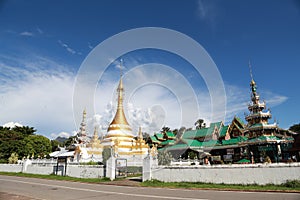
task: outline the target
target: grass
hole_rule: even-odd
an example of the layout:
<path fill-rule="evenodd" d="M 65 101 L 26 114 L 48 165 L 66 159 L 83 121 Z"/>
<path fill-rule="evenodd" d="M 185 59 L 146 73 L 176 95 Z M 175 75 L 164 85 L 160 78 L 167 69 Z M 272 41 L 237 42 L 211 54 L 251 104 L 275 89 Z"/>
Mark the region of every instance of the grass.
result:
<path fill-rule="evenodd" d="M 17 176 L 22 177 L 39 178 L 43 179 L 60 180 L 71 181 L 82 182 L 93 183 L 97 183 L 109 181 L 111 180 L 108 178 L 79 178 L 66 176 L 54 175 L 55 174 L 47 175 L 33 174 L 23 173 L 5 172 L 0 172 L 0 175 Z"/>
<path fill-rule="evenodd" d="M 270 184 L 266 185 L 262 185 L 252 184 L 248 185 L 236 184 L 224 184 L 202 183 L 180 182 L 170 182 L 172 183 L 157 181 L 159 180 L 153 180 L 140 183 L 140 186 L 149 187 L 154 187 L 175 188 L 198 189 L 206 189 L 227 190 L 231 190 L 254 191 L 273 191 L 296 192 L 300 192 L 300 180 L 291 180 L 279 185 Z M 38 178 L 47 179 L 57 180 L 74 181 L 78 182 L 95 183 L 108 182 L 111 180 L 108 178 L 78 178 L 65 176 L 53 175 L 46 175 L 32 174 L 22 173 L 4 172 L 0 172 L 0 175 L 4 175 L 24 177 Z M 115 181 L 125 179 L 123 178 L 119 178 Z"/>
<path fill-rule="evenodd" d="M 150 180 L 152 181 L 148 181 L 141 183 L 141 186 L 152 187 L 159 187 L 176 188 L 201 189 L 210 189 L 229 190 L 233 190 L 254 191 L 281 191 L 300 192 L 300 180 L 295 180 L 287 181 L 287 182 L 280 185 L 269 184 L 265 185 L 249 184 L 250 185 L 234 184 L 221 184 L 205 183 L 201 183 L 179 182 L 163 182 L 156 180 Z"/>

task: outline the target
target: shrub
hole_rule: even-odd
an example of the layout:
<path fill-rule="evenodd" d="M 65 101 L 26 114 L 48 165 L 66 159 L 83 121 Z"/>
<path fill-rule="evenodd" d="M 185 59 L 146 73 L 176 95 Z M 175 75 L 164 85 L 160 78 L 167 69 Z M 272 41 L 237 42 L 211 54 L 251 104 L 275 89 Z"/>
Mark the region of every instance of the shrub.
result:
<path fill-rule="evenodd" d="M 300 180 L 289 180 L 284 183 L 281 185 L 289 188 L 300 188 Z"/>
<path fill-rule="evenodd" d="M 172 156 L 170 152 L 164 151 L 160 151 L 158 154 L 158 164 L 161 165 L 170 165 L 172 158 Z"/>
<path fill-rule="evenodd" d="M 8 161 L 10 164 L 16 164 L 18 161 L 18 154 L 13 152 L 9 158 Z"/>

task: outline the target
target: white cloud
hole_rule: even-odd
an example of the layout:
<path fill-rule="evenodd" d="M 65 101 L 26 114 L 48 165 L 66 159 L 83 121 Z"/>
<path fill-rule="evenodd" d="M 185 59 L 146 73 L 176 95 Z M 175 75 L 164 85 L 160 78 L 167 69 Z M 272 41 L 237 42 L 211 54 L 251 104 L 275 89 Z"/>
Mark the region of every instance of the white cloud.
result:
<path fill-rule="evenodd" d="M 197 8 L 196 13 L 199 19 L 210 24 L 213 27 L 211 28 L 215 28 L 216 24 L 216 19 L 218 12 L 217 7 L 214 3 L 213 1 L 202 0 L 198 0 L 197 3 Z"/>
<path fill-rule="evenodd" d="M 43 34 L 44 33 L 43 30 L 42 30 L 38 27 L 37 26 L 36 30 L 39 34 Z"/>
<path fill-rule="evenodd" d="M 20 35 L 22 36 L 26 36 L 30 37 L 34 36 L 33 32 L 25 31 L 23 32 L 21 32 Z"/>
<path fill-rule="evenodd" d="M 39 57 L 35 57 L 30 59 L 20 59 L 14 62 L 5 63 L 3 58 L 0 64 L 1 68 L 0 81 L 1 79 L 0 96 L 0 111 L 6 114 L 0 116 L 0 122 L 13 121 L 18 121 L 26 125 L 33 126 L 37 129 L 39 134 L 49 135 L 52 132 L 58 132 L 63 130 L 72 131 L 74 130 L 74 124 L 72 118 L 72 93 L 74 76 L 70 71 L 66 70 L 60 64 L 45 58 Z M 11 61 L 15 58 L 12 58 L 8 61 Z"/>
<path fill-rule="evenodd" d="M 77 52 L 67 44 L 63 42 L 60 40 L 58 40 L 58 43 L 70 53 L 72 54 L 76 54 L 76 53 L 80 55 L 83 54 L 81 52 Z"/>
<path fill-rule="evenodd" d="M 15 122 L 8 122 L 2 125 L 2 126 L 7 128 L 22 127 L 23 127 L 23 125 L 19 123 Z"/>
<path fill-rule="evenodd" d="M 89 49 L 93 49 L 94 47 L 90 44 L 92 43 L 88 43 L 88 47 Z"/>

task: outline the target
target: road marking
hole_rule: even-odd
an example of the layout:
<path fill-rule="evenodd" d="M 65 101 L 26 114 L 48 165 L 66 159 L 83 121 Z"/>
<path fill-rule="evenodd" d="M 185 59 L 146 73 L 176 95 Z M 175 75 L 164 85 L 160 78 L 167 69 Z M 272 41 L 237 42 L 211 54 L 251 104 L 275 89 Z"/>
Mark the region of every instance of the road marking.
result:
<path fill-rule="evenodd" d="M 26 184 L 30 184 L 43 186 L 61 188 L 75 190 L 79 190 L 83 191 L 100 193 L 109 194 L 122 195 L 126 196 L 143 197 L 151 198 L 164 199 L 185 200 L 209 200 L 207 199 L 201 199 L 180 197 L 162 196 L 155 195 L 137 194 L 125 193 L 119 192 L 105 191 L 89 189 L 79 188 L 65 186 L 46 184 L 40 183 L 30 182 L 15 180 L 0 179 L 2 181 L 17 182 Z"/>

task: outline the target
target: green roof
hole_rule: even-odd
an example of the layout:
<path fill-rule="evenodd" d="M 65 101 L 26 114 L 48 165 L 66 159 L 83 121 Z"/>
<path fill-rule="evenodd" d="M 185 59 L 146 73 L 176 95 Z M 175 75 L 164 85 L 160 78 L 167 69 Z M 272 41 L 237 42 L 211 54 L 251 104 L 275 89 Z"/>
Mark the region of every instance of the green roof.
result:
<path fill-rule="evenodd" d="M 158 140 L 163 140 L 164 138 L 162 133 L 159 133 L 155 134 Z"/>
<path fill-rule="evenodd" d="M 184 139 L 179 142 L 181 143 L 177 143 L 177 144 L 166 147 L 167 150 L 178 149 L 189 149 L 187 148 L 197 149 L 201 147 L 202 145 L 202 143 L 197 140 L 189 139 Z M 165 149 L 164 147 L 163 149 Z"/>
<path fill-rule="evenodd" d="M 240 160 L 236 163 L 241 163 L 239 164 L 246 163 L 250 163 L 251 161 L 247 159 L 242 159 Z"/>
<path fill-rule="evenodd" d="M 285 139 L 285 140 L 292 141 L 294 141 L 294 138 L 292 137 L 288 137 L 286 138 Z"/>
<path fill-rule="evenodd" d="M 153 144 L 154 143 L 162 143 L 158 140 L 157 139 L 155 136 L 151 136 L 150 138 Z"/>
<path fill-rule="evenodd" d="M 231 145 L 238 144 L 239 141 L 238 138 L 234 138 L 232 139 L 226 140 L 222 140 L 222 144 L 225 145 Z"/>
<path fill-rule="evenodd" d="M 173 132 L 166 132 L 167 137 L 170 138 L 175 138 L 175 136 Z"/>
<path fill-rule="evenodd" d="M 171 146 L 163 147 L 165 148 L 161 148 L 158 150 L 163 150 L 168 149 L 166 150 L 179 149 L 188 149 L 189 148 L 188 144 L 180 143 L 182 144 L 176 144 Z"/>
<path fill-rule="evenodd" d="M 170 145 L 175 143 L 175 140 L 168 140 L 161 142 L 161 145 Z"/>
<path fill-rule="evenodd" d="M 220 137 L 225 137 L 228 129 L 229 128 L 228 124 L 227 126 L 223 126 L 221 129 L 220 133 Z"/>
<path fill-rule="evenodd" d="M 263 127 L 263 124 L 261 123 L 257 123 L 250 126 L 251 127 Z"/>
<path fill-rule="evenodd" d="M 207 130 L 209 129 L 205 128 L 202 128 L 202 129 L 187 131 L 183 134 L 182 138 L 185 139 L 191 139 L 205 137 L 207 134 Z"/>
<path fill-rule="evenodd" d="M 220 121 L 221 122 L 217 122 L 211 123 L 209 128 L 212 128 L 214 130 L 215 125 L 218 129 L 220 129 L 222 122 Z"/>
<path fill-rule="evenodd" d="M 220 145 L 220 142 L 216 140 L 209 140 L 211 141 L 206 141 L 202 142 L 202 146 L 205 147 L 211 147 L 215 146 Z"/>
<path fill-rule="evenodd" d="M 187 131 L 183 134 L 182 138 L 185 139 L 192 139 L 204 137 L 212 135 L 213 132 L 216 126 L 219 130 L 220 130 L 222 123 L 223 122 L 214 122 L 216 123 L 212 123 L 211 122 L 210 127 L 200 129 L 196 130 L 193 130 Z"/>
<path fill-rule="evenodd" d="M 201 147 L 202 146 L 201 142 L 197 141 L 199 140 L 187 139 L 183 139 L 183 143 L 184 141 L 187 145 L 188 144 L 189 147 Z"/>
<path fill-rule="evenodd" d="M 267 142 L 280 141 L 281 139 L 275 136 L 259 136 L 261 137 L 254 138 L 247 141 L 248 142 L 252 143 L 261 142 Z"/>
<path fill-rule="evenodd" d="M 238 136 L 240 137 L 230 139 L 228 140 L 222 140 L 222 144 L 225 145 L 231 145 L 238 144 L 240 142 L 246 141 L 247 139 L 247 137 L 242 136 Z"/>
<path fill-rule="evenodd" d="M 243 121 L 238 117 L 235 117 L 235 118 L 241 125 L 245 125 Z"/>

